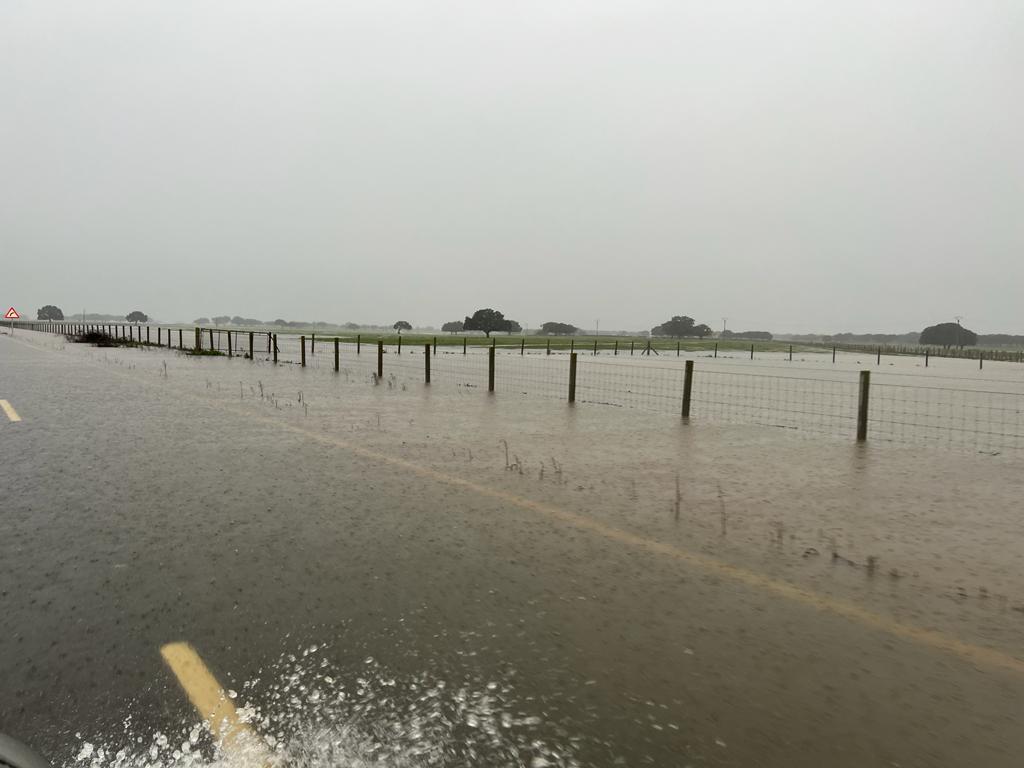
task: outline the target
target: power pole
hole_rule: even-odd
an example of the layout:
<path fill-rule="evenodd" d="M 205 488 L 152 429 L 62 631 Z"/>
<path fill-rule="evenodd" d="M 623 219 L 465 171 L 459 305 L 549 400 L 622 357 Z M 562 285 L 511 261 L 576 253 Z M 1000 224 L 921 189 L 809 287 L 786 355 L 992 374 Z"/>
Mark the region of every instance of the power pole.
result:
<path fill-rule="evenodd" d="M 725 332 L 727 325 L 728 317 L 722 317 L 723 325 L 723 333 Z"/>

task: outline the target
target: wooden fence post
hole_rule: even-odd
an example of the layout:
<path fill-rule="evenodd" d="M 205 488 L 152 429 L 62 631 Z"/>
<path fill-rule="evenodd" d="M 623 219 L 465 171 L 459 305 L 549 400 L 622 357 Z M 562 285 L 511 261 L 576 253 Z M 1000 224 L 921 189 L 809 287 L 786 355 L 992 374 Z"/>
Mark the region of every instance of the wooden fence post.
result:
<path fill-rule="evenodd" d="M 437 336 L 433 337 L 433 348 L 432 352 L 436 355 L 437 351 Z"/>
<path fill-rule="evenodd" d="M 681 356 L 680 355 L 680 345 L 681 345 L 680 341 L 677 340 L 677 357 Z"/>
<path fill-rule="evenodd" d="M 925 368 L 929 367 L 929 350 L 925 349 Z"/>
<path fill-rule="evenodd" d="M 162 346 L 162 328 L 158 326 L 158 346 Z"/>
<path fill-rule="evenodd" d="M 753 360 L 754 358 L 754 345 L 752 342 L 750 352 L 750 359 Z"/>
<path fill-rule="evenodd" d="M 334 371 L 339 373 L 340 367 L 340 361 L 339 340 L 336 336 L 334 339 Z"/>
<path fill-rule="evenodd" d="M 881 349 L 879 346 L 877 350 L 876 365 L 880 365 Z"/>
<path fill-rule="evenodd" d="M 574 352 L 574 339 L 571 339 L 570 350 L 570 354 L 573 354 Z"/>
<path fill-rule="evenodd" d="M 577 367 L 577 354 L 573 351 L 570 355 L 569 380 L 568 403 L 575 403 L 576 389 Z"/>
<path fill-rule="evenodd" d="M 836 361 L 836 346 L 833 346 L 832 351 L 832 363 L 834 364 Z"/>
<path fill-rule="evenodd" d="M 793 351 L 792 345 L 789 345 L 789 358 L 788 358 L 790 362 L 792 361 L 792 357 Z"/>
<path fill-rule="evenodd" d="M 231 357 L 233 356 L 232 341 L 232 334 L 231 330 L 227 330 L 227 344 L 228 356 Z"/>
<path fill-rule="evenodd" d="M 979 351 L 979 370 L 983 370 L 983 351 Z"/>
<path fill-rule="evenodd" d="M 425 368 L 424 372 L 425 376 L 425 384 L 431 384 L 431 346 L 429 343 L 425 345 L 424 357 L 425 363 L 424 362 Z"/>
<path fill-rule="evenodd" d="M 717 359 L 718 349 L 718 342 L 716 342 L 714 348 L 714 358 Z"/>
<path fill-rule="evenodd" d="M 495 376 L 495 348 L 493 345 L 489 348 L 488 357 L 488 392 L 494 392 Z"/>
<path fill-rule="evenodd" d="M 616 339 L 614 343 L 614 356 L 617 356 L 619 343 L 618 339 Z"/>
<path fill-rule="evenodd" d="M 149 344 L 150 342 L 150 326 L 146 325 L 146 343 Z"/>
<path fill-rule="evenodd" d="M 197 353 L 202 350 L 202 342 L 201 329 L 197 327 L 195 330 L 195 339 L 194 349 Z"/>
<path fill-rule="evenodd" d="M 594 340 L 593 349 L 593 355 L 596 356 L 597 354 L 598 343 L 596 339 Z"/>
<path fill-rule="evenodd" d="M 550 337 L 548 340 L 547 338 L 546 350 L 546 354 L 549 355 L 551 354 L 551 342 Z"/>
<path fill-rule="evenodd" d="M 179 328 L 178 332 L 179 342 L 179 350 L 183 350 L 183 333 L 182 329 Z"/>
<path fill-rule="evenodd" d="M 315 357 L 315 333 L 311 333 L 311 339 L 310 354 Z"/>
<path fill-rule="evenodd" d="M 377 357 L 377 373 L 378 379 L 383 379 L 383 353 L 384 355 L 383 338 L 378 338 Z"/>
<path fill-rule="evenodd" d="M 301 367 L 306 367 L 306 346 L 305 342 L 306 340 L 304 335 L 300 336 L 301 352 L 301 358 L 300 356 L 301 363 Z"/>
<path fill-rule="evenodd" d="M 467 352 L 467 339 L 465 336 L 463 339 L 463 354 L 465 355 Z"/>
<path fill-rule="evenodd" d="M 273 362 L 276 364 L 278 361 L 278 356 L 279 350 L 277 342 L 277 335 L 276 332 L 273 336 L 272 347 L 273 345 Z"/>
<path fill-rule="evenodd" d="M 401 333 L 399 333 L 397 345 L 397 355 L 401 355 L 402 342 L 402 338 L 400 334 Z"/>
<path fill-rule="evenodd" d="M 211 351 L 215 349 L 213 338 L 213 329 L 209 329 L 209 333 L 210 347 Z"/>
<path fill-rule="evenodd" d="M 254 332 L 249 332 L 249 358 L 254 361 Z"/>
<path fill-rule="evenodd" d="M 684 386 L 682 404 L 682 418 L 686 420 L 690 418 L 691 399 L 694 361 L 688 359 L 685 363 L 684 380 Z"/>
<path fill-rule="evenodd" d="M 525 353 L 525 337 L 521 337 L 521 355 L 522 357 Z"/>
<path fill-rule="evenodd" d="M 357 355 L 361 353 L 361 334 L 357 334 Z"/>
<path fill-rule="evenodd" d="M 857 426 L 857 441 L 861 442 L 865 441 L 867 436 L 869 405 L 870 375 L 870 371 L 866 370 L 861 370 L 860 375 Z"/>

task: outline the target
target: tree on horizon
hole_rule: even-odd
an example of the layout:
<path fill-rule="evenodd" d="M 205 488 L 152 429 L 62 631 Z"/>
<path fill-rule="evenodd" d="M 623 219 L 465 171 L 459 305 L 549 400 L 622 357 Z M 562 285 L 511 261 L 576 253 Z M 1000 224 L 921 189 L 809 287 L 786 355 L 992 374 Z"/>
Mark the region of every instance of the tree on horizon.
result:
<path fill-rule="evenodd" d="M 975 346 L 977 342 L 977 334 L 955 322 L 948 322 L 926 327 L 922 332 L 918 343 L 924 345 L 933 345 L 947 347 L 956 346 L 960 347 L 967 346 Z"/>
<path fill-rule="evenodd" d="M 520 329 L 519 324 L 515 321 L 506 320 L 502 312 L 489 308 L 477 310 L 472 317 L 467 316 L 463 323 L 464 330 L 471 331 L 483 331 L 488 338 L 492 332 L 509 330 L 514 322 L 516 328 Z"/>

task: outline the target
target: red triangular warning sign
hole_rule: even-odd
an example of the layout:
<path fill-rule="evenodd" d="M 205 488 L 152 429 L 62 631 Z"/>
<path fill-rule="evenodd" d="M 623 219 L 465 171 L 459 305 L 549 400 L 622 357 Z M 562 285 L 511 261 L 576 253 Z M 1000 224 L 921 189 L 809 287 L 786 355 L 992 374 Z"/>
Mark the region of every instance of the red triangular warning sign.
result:
<path fill-rule="evenodd" d="M 20 319 L 19 313 L 11 306 L 4 316 L 4 319 L 12 320 L 15 319 Z"/>

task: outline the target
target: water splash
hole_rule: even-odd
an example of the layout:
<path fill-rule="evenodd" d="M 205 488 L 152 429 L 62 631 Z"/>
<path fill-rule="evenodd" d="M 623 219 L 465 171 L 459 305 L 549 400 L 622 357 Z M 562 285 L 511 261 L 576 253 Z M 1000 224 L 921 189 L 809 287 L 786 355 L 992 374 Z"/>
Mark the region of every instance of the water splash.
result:
<path fill-rule="evenodd" d="M 66 768 L 237 768 L 256 765 L 272 768 L 418 768 L 475 765 L 540 767 L 555 766 L 577 767 L 573 738 L 557 737 L 566 744 L 551 743 L 552 732 L 533 700 L 518 698 L 513 684 L 514 670 L 490 680 L 444 679 L 428 672 L 400 678 L 370 656 L 343 671 L 324 656 L 325 646 L 312 646 L 299 653 L 285 653 L 257 680 L 250 680 L 226 694 L 239 704 L 238 717 L 256 732 L 255 743 L 228 745 L 216 742 L 204 722 L 187 722 L 177 729 L 142 733 L 129 717 L 117 738 L 81 736 Z"/>

